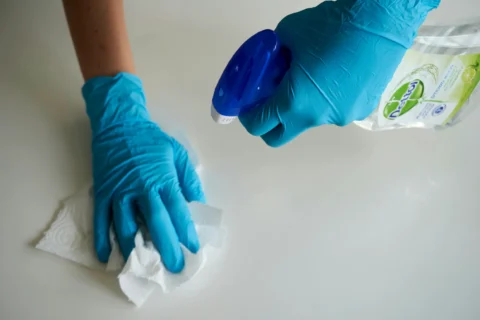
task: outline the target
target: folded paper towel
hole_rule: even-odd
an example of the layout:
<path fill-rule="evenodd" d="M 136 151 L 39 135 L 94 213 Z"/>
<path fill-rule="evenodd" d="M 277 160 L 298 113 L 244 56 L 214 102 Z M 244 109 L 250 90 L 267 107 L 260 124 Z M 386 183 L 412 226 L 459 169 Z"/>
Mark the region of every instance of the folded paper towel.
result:
<path fill-rule="evenodd" d="M 173 274 L 167 271 L 163 265 L 159 254 L 150 241 L 145 241 L 142 231 L 137 232 L 135 240 L 135 246 L 126 263 L 115 240 L 113 230 L 111 234 L 112 251 L 107 265 L 100 263 L 97 259 L 93 242 L 93 205 L 92 188 L 88 187 L 65 200 L 56 218 L 37 245 L 36 248 L 52 253 L 90 268 L 115 272 L 120 272 L 118 276 L 120 287 L 129 300 L 139 307 L 143 304 L 156 287 L 160 286 L 166 294 L 195 276 L 204 266 L 207 261 L 211 261 L 222 245 L 224 234 L 221 229 L 221 210 L 209 206 L 197 203 L 188 204 L 198 232 L 201 248 L 197 254 L 193 254 L 182 247 L 185 258 L 185 268 L 180 274 Z"/>

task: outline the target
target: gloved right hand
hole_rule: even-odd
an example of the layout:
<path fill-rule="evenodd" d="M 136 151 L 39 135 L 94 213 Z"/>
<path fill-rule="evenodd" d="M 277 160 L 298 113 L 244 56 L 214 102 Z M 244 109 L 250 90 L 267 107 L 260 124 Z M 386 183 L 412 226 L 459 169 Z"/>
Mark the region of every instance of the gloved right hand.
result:
<path fill-rule="evenodd" d="M 322 2 L 319 6 L 290 15 L 282 20 L 276 30 L 282 44 L 291 50 L 292 58 L 291 67 L 274 94 L 263 106 L 254 108 L 239 116 L 240 120 L 249 133 L 262 138 L 270 146 L 277 147 L 287 143 L 306 130 L 313 127 L 328 124 L 343 126 L 357 120 L 364 120 L 377 106 L 382 94 L 408 48 L 412 45 L 417 30 L 425 19 L 429 11 L 438 6 L 440 0 L 340 0 Z"/>
<path fill-rule="evenodd" d="M 82 89 L 92 129 L 92 144 L 94 187 L 94 238 L 96 251 L 100 261 L 107 262 L 111 249 L 109 238 L 109 228 L 113 225 L 122 254 L 126 261 L 134 246 L 134 239 L 138 229 L 137 221 L 144 221 L 148 229 L 153 243 L 159 252 L 165 267 L 172 272 L 180 272 L 184 266 L 184 258 L 180 244 L 195 254 L 199 249 L 200 243 L 186 202 L 197 201 L 204 202 L 204 196 L 200 181 L 184 147 L 177 141 L 161 130 L 158 125 L 151 120 L 147 111 L 145 97 L 140 79 L 132 74 L 121 73 L 114 77 L 98 77 L 88 80 Z"/>

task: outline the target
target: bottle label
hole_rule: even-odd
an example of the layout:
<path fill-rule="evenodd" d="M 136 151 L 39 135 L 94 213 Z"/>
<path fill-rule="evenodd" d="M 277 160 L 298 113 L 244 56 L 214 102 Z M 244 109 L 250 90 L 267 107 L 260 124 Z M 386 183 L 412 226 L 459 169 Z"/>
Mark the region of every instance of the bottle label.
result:
<path fill-rule="evenodd" d="M 480 54 L 450 55 L 424 53 L 409 49 L 383 94 L 380 103 L 377 115 L 378 128 L 401 127 L 432 127 L 445 125 L 454 117 L 465 104 L 480 81 Z"/>

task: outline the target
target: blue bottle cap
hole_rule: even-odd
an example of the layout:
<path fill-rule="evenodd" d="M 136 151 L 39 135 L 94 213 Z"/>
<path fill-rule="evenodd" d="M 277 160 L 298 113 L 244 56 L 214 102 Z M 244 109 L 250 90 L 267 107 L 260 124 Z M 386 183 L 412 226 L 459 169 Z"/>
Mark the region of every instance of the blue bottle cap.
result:
<path fill-rule="evenodd" d="M 272 30 L 265 30 L 256 34 L 247 40 L 237 51 L 233 56 L 224 71 L 216 87 L 212 100 L 211 114 L 215 122 L 223 124 L 231 123 L 239 114 L 249 109 L 260 105 L 273 94 L 288 70 L 290 63 L 290 52 L 286 48 L 281 46 L 280 42 L 276 33 Z"/>

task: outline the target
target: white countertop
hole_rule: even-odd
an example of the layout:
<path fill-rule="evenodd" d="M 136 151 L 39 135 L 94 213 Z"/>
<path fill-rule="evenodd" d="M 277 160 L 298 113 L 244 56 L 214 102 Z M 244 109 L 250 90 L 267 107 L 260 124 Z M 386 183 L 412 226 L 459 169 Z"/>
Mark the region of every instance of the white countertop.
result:
<path fill-rule="evenodd" d="M 269 149 L 258 139 L 249 136 L 238 123 L 228 126 L 215 125 L 209 115 L 210 101 L 217 79 L 231 55 L 241 42 L 261 28 L 273 27 L 283 15 L 316 3 L 308 0 L 281 0 L 126 1 L 129 28 L 139 74 L 145 83 L 150 109 L 155 120 L 183 130 L 196 147 L 204 167 L 205 187 L 211 203 L 224 209 L 229 233 L 228 249 L 219 263 L 186 286 L 170 295 L 155 294 L 141 309 L 136 309 L 121 296 L 113 277 L 89 270 L 33 248 L 32 244 L 51 219 L 61 200 L 90 181 L 89 126 L 80 92 L 82 81 L 59 1 L 23 1 L 0 2 L 0 143 L 2 150 L 0 157 L 0 255 L 0 319 L 291 319 L 478 319 L 480 315 L 480 172 L 479 111 L 460 125 L 447 131 L 407 130 L 372 134 L 354 126 L 344 128 L 326 127 L 313 130 L 282 149 Z M 429 18 L 430 22 L 444 23 L 472 17 L 477 0 L 444 1 L 442 7 Z"/>

